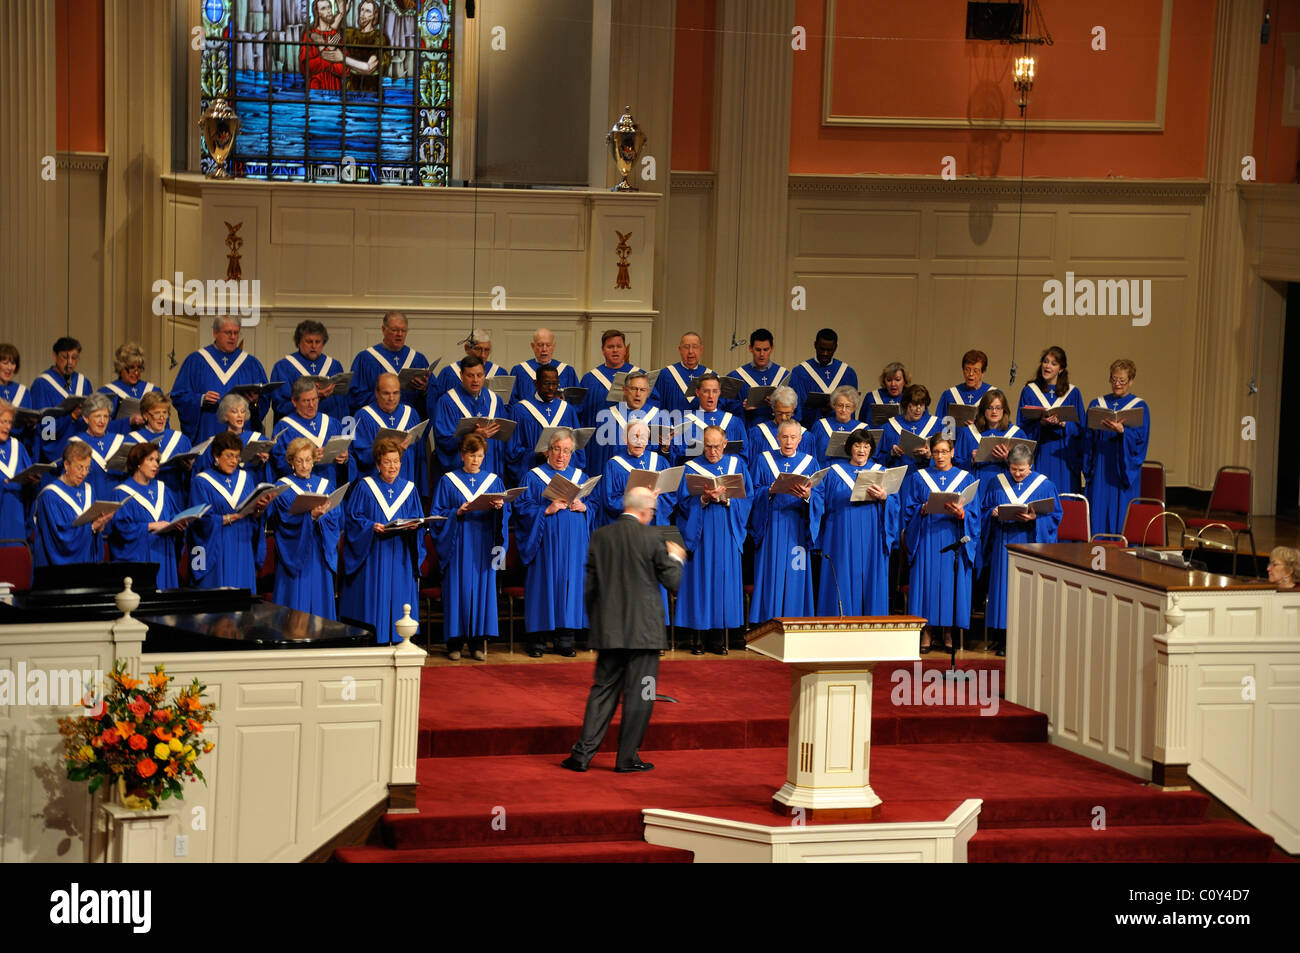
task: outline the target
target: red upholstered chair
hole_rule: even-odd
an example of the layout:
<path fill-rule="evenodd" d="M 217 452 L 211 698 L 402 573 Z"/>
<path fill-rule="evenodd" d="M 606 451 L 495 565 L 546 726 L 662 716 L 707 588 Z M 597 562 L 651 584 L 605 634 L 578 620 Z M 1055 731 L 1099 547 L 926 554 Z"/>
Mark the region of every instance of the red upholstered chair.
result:
<path fill-rule="evenodd" d="M 1163 515 L 1164 507 L 1160 500 L 1140 497 L 1130 501 L 1127 509 L 1122 534 L 1132 546 L 1163 546 L 1167 542 Z"/>
<path fill-rule="evenodd" d="M 1072 493 L 1061 493 L 1059 496 L 1063 512 L 1063 516 L 1058 528 L 1058 542 L 1087 542 L 1091 540 L 1089 502 L 1085 495 Z"/>
<path fill-rule="evenodd" d="M 1093 535 L 1090 541 L 1099 543 L 1108 546 L 1115 546 L 1123 548 L 1127 547 L 1129 543 L 1126 537 L 1121 534 L 1110 534 L 1104 533 Z"/>
<path fill-rule="evenodd" d="M 274 589 L 276 563 L 276 555 L 275 538 L 272 533 L 267 533 L 265 538 L 266 548 L 265 558 L 256 575 L 256 593 L 262 597 L 263 601 L 271 602 Z"/>
<path fill-rule="evenodd" d="M 27 542 L 21 539 L 0 540 L 0 581 L 10 583 L 13 592 L 25 592 L 31 587 L 33 561 Z"/>
<path fill-rule="evenodd" d="M 1233 569 L 1235 575 L 1239 556 L 1240 537 L 1247 536 L 1250 542 L 1250 558 L 1254 574 L 1258 576 L 1258 562 L 1255 558 L 1255 545 L 1250 516 L 1252 492 L 1252 472 L 1248 467 L 1234 466 L 1222 466 L 1216 475 L 1210 499 L 1204 517 L 1192 517 L 1185 520 L 1189 529 L 1196 530 L 1215 524 L 1224 525 L 1233 535 L 1234 556 Z"/>
<path fill-rule="evenodd" d="M 1162 504 L 1166 502 L 1165 481 L 1165 473 L 1163 464 L 1157 461 L 1148 460 L 1141 465 L 1140 477 L 1139 496 L 1143 498 L 1158 499 Z"/>
<path fill-rule="evenodd" d="M 516 604 L 522 609 L 525 593 L 525 571 L 518 550 L 515 535 L 511 531 L 508 540 L 505 569 L 496 573 L 499 593 L 506 600 L 509 626 L 509 653 L 514 655 L 515 623 L 517 618 L 522 620 L 522 614 L 516 615 Z"/>
<path fill-rule="evenodd" d="M 431 646 L 433 637 L 432 624 L 435 617 L 434 604 L 441 606 L 442 596 L 440 585 L 441 577 L 435 542 L 431 534 L 425 534 L 424 556 L 420 566 L 420 587 L 418 595 L 420 602 L 420 617 L 426 633 L 426 648 Z"/>

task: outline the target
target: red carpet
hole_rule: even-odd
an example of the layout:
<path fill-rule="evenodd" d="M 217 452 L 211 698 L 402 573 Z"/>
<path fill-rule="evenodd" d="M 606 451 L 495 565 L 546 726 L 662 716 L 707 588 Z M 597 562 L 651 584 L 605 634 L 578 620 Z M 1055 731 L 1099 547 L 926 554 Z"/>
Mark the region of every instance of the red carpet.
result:
<path fill-rule="evenodd" d="M 680 702 L 657 704 L 643 756 L 657 767 L 648 774 L 625 775 L 612 772 L 615 728 L 587 774 L 568 773 L 557 766 L 577 735 L 592 665 L 468 666 L 424 669 L 417 814 L 387 815 L 382 825 L 383 846 L 339 849 L 335 859 L 349 862 L 687 862 L 689 853 L 644 844 L 641 811 L 660 807 L 759 823 L 776 823 L 769 798 L 784 780 L 789 672 L 783 665 L 767 662 L 675 661 L 662 665 L 658 690 Z M 872 786 L 885 802 L 878 823 L 943 819 L 966 798 L 983 798 L 979 829 L 969 846 L 970 861 L 1265 861 L 1273 840 L 1245 825 L 1204 819 L 1209 799 L 1192 792 L 1160 792 L 1130 776 L 1046 743 L 1046 717 L 1002 701 L 996 717 L 980 716 L 974 707 L 934 708 L 891 704 L 891 667 L 879 666 L 873 710 Z M 1105 830 L 1092 829 L 1098 806 L 1105 810 Z M 983 666 L 1001 672 L 1001 660 L 987 660 Z"/>

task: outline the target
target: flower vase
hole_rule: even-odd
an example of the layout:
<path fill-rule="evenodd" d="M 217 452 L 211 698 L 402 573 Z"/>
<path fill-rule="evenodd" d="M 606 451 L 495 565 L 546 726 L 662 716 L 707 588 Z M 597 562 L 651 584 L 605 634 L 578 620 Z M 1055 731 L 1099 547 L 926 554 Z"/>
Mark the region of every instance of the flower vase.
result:
<path fill-rule="evenodd" d="M 152 810 L 152 805 L 148 797 L 140 797 L 127 793 L 125 778 L 119 776 L 117 780 L 116 793 L 116 801 L 128 810 L 141 811 Z"/>

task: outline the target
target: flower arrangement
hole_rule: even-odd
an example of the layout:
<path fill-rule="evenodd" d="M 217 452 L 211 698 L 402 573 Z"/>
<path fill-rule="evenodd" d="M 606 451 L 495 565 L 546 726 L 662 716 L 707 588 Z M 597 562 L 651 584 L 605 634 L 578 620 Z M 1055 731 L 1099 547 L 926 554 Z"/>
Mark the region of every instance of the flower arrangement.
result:
<path fill-rule="evenodd" d="M 97 791 L 106 780 L 117 785 L 129 807 L 133 799 L 155 809 L 160 799 L 183 798 L 183 779 L 207 781 L 195 763 L 200 753 L 209 753 L 215 745 L 201 739 L 205 724 L 211 721 L 216 706 L 202 701 L 205 688 L 196 677 L 190 686 L 180 689 L 169 704 L 166 693 L 171 680 L 160 663 L 146 680 L 127 675 L 124 662 L 119 660 L 108 677 L 112 688 L 90 714 L 59 719 L 60 734 L 64 736 L 67 777 L 73 781 L 89 780 L 89 791 Z"/>

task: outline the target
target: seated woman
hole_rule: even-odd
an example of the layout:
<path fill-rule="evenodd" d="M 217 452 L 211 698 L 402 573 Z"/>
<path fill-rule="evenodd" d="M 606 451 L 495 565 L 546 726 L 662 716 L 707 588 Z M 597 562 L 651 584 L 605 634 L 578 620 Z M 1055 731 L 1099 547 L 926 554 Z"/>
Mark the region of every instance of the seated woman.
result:
<path fill-rule="evenodd" d="M 1278 546 L 1271 551 L 1267 570 L 1268 580 L 1276 586 L 1278 591 L 1287 591 L 1294 590 L 1300 582 L 1300 551 L 1292 547 Z"/>
<path fill-rule="evenodd" d="M 124 399 L 139 401 L 149 392 L 161 392 L 161 388 L 143 379 L 145 356 L 143 349 L 135 342 L 128 342 L 118 347 L 114 354 L 114 370 L 118 378 L 100 388 L 99 393 L 108 396 L 111 402 L 111 415 L 116 418 L 110 428 L 117 432 L 127 433 L 145 425 L 145 417 L 138 410 L 131 415 L 117 418 L 120 402 Z"/>
<path fill-rule="evenodd" d="M 83 515 L 96 499 L 87 478 L 91 468 L 91 451 L 85 443 L 69 441 L 62 451 L 62 475 L 42 488 L 33 507 L 33 563 L 35 567 L 86 562 L 99 562 L 102 558 L 102 548 L 98 536 L 114 514 L 103 514 L 90 523 L 73 527 L 75 520 Z"/>
<path fill-rule="evenodd" d="M 231 393 L 221 399 L 217 411 L 218 420 L 225 424 L 226 430 L 239 438 L 243 447 L 251 441 L 265 441 L 269 439 L 261 433 L 251 429 L 246 429 L 249 417 L 249 405 L 246 399 L 239 394 Z M 270 482 L 269 460 L 270 452 L 261 452 L 243 466 L 255 483 Z M 212 467 L 214 463 L 211 445 L 196 461 L 192 472 L 197 473 Z"/>
<path fill-rule="evenodd" d="M 901 521 L 904 530 L 910 562 L 908 611 L 929 621 L 921 637 L 920 653 L 928 653 L 933 639 L 939 636 L 941 629 L 945 648 L 952 648 L 952 627 L 969 628 L 972 573 L 979 544 L 980 526 L 979 495 L 963 507 L 960 503 L 947 502 L 939 513 L 927 514 L 923 510 L 932 493 L 963 492 L 976 481 L 971 474 L 952 465 L 953 441 L 940 434 L 930 438 L 929 447 L 932 463 L 928 468 L 918 469 L 906 477 L 901 491 L 903 495 Z M 964 537 L 971 538 L 955 550 L 941 551 Z"/>
<path fill-rule="evenodd" d="M 1031 467 L 1032 455 L 1028 446 L 1013 447 L 1008 455 L 1008 472 L 980 483 L 981 510 L 985 515 L 981 532 L 982 562 L 989 574 L 986 626 L 989 637 L 999 656 L 1005 655 L 1005 636 L 1007 612 L 1007 545 L 1014 543 L 1053 543 L 1057 541 L 1057 529 L 1063 514 L 1057 489 L 1044 475 L 1034 473 Z M 1033 509 L 1009 517 L 1003 507 L 1050 499 L 1054 505 L 1050 512 L 1039 514 Z"/>
<path fill-rule="evenodd" d="M 862 420 L 872 428 L 876 428 L 881 425 L 872 423 L 872 406 L 879 404 L 902 404 L 904 390 L 911 386 L 910 376 L 901 362 L 891 362 L 885 366 L 880 375 L 880 388 L 865 395 L 862 403 L 860 415 Z"/>
<path fill-rule="evenodd" d="M 459 446 L 461 468 L 443 475 L 436 487 L 430 514 L 447 517 L 433 529 L 442 576 L 443 633 L 449 659 L 459 659 L 466 641 L 475 660 L 486 661 L 486 639 L 498 637 L 496 572 L 501 561 L 495 557 L 507 546 L 507 530 L 510 508 L 500 500 L 493 500 L 492 509 L 468 512 L 469 504 L 484 493 L 501 493 L 508 489 L 499 475 L 481 471 L 486 454 L 486 440 L 477 434 L 469 433 L 462 437 Z"/>
<path fill-rule="evenodd" d="M 190 505 L 207 504 L 210 510 L 191 525 L 189 556 L 194 583 L 198 588 L 241 587 L 256 592 L 256 570 L 265 560 L 265 538 L 263 514 L 271 499 L 263 497 L 250 514 L 237 512 L 258 485 L 239 465 L 243 446 L 238 437 L 227 431 L 214 436 L 210 449 L 215 453 L 215 466 L 196 475 L 191 484 Z"/>
<path fill-rule="evenodd" d="M 1068 382 L 1068 360 L 1063 349 L 1052 345 L 1042 353 L 1038 375 L 1022 389 L 1018 404 L 1017 424 L 1029 438 L 1037 441 L 1036 454 L 1037 468 L 1062 492 L 1078 492 L 1081 486 L 1081 448 L 1079 443 L 1086 421 L 1084 404 L 1078 389 Z M 1051 411 L 1064 407 L 1073 408 L 1079 422 L 1063 421 Z M 1032 422 L 1026 415 L 1026 408 L 1044 408 L 1046 412 Z"/>
<path fill-rule="evenodd" d="M 1088 408 L 1101 407 L 1114 411 L 1142 409 L 1142 422 L 1131 426 L 1115 421 L 1105 420 L 1103 429 L 1086 429 L 1081 439 L 1083 450 L 1083 470 L 1089 502 L 1093 533 L 1122 533 L 1129 503 L 1140 495 L 1141 471 L 1146 458 L 1150 432 L 1150 408 L 1141 398 L 1131 395 L 1130 387 L 1136 376 L 1136 365 L 1132 360 L 1118 359 L 1110 365 L 1110 394 L 1093 399 Z"/>
<path fill-rule="evenodd" d="M 381 438 L 371 447 L 377 472 L 355 483 L 344 504 L 343 588 L 340 603 L 340 616 L 374 628 L 380 645 L 400 641 L 394 626 L 403 615 L 403 605 L 411 605 L 411 617 L 418 622 L 419 594 L 419 572 L 425 529 L 423 524 L 411 529 L 386 529 L 393 520 L 423 519 L 424 513 L 419 494 L 413 482 L 400 477 L 402 444 L 394 438 Z"/>
<path fill-rule="evenodd" d="M 906 465 L 911 472 L 930 463 L 930 452 L 928 444 L 923 445 L 911 453 L 905 452 L 901 445 L 903 431 L 927 440 L 941 431 L 942 426 L 938 418 L 928 413 L 931 398 L 927 388 L 918 384 L 905 388 L 901 400 L 905 411 L 885 424 L 876 454 L 876 461 L 889 468 Z"/>
<path fill-rule="evenodd" d="M 192 448 L 187 436 L 169 427 L 172 404 L 168 396 L 160 392 L 149 392 L 141 398 L 140 412 L 144 420 L 142 427 L 130 433 L 128 439 L 137 443 L 152 442 L 158 446 L 163 475 L 162 479 L 172 493 L 176 494 L 180 503 L 188 493 L 189 477 L 194 461 L 190 460 L 176 466 L 166 466 L 173 456 L 187 452 Z"/>
<path fill-rule="evenodd" d="M 979 401 L 975 421 L 957 429 L 954 465 L 972 472 L 982 483 L 1006 472 L 1009 446 L 999 446 L 994 449 L 989 460 L 977 464 L 973 459 L 983 437 L 1012 437 L 1031 439 L 1009 419 L 1007 398 L 1001 390 L 995 388 L 987 391 Z"/>
<path fill-rule="evenodd" d="M 749 622 L 754 624 L 782 616 L 812 616 L 814 607 L 812 575 L 808 560 L 810 507 L 813 521 L 819 520 L 820 497 L 812 497 L 812 488 L 806 484 L 787 492 L 776 493 L 773 486 L 782 473 L 791 473 L 809 477 L 818 469 L 814 458 L 798 450 L 802 428 L 796 420 L 788 419 L 778 423 L 779 451 L 764 451 L 757 459 L 753 469 L 754 499 L 751 512 L 750 535 L 755 543 L 753 594 L 750 607 Z"/>
<path fill-rule="evenodd" d="M 32 464 L 25 448 L 19 440 L 10 435 L 15 413 L 14 405 L 0 399 L 0 541 L 26 540 L 28 536 L 26 487 L 37 481 L 33 477 L 21 483 L 12 479 Z"/>
<path fill-rule="evenodd" d="M 824 468 L 835 462 L 842 462 L 846 457 L 827 458 L 827 449 L 832 433 L 842 432 L 865 428 L 866 424 L 856 419 L 857 391 L 853 388 L 844 385 L 831 394 L 830 405 L 833 415 L 817 420 L 811 428 L 813 439 L 813 453 L 818 463 L 819 468 Z"/>
<path fill-rule="evenodd" d="M 123 434 L 110 432 L 111 402 L 107 394 L 97 393 L 86 397 L 82 404 L 82 421 L 85 429 L 71 436 L 70 440 L 83 442 L 90 447 L 92 458 L 92 467 L 89 478 L 97 499 L 112 499 L 116 488 L 122 481 L 124 474 L 121 469 L 108 470 L 109 462 L 125 442 L 128 446 L 133 442 Z"/>
<path fill-rule="evenodd" d="M 854 503 L 851 498 L 858 473 L 864 470 L 883 471 L 882 465 L 871 462 L 873 448 L 869 434 L 863 430 L 851 434 L 846 443 L 849 459 L 831 463 L 830 472 L 812 492 L 820 499 L 820 519 L 814 521 L 811 531 L 813 545 L 822 549 L 828 558 L 821 569 L 816 616 L 889 615 L 889 555 L 898 542 L 901 492 L 889 495 L 882 486 L 869 486 L 866 500 Z"/>
<path fill-rule="evenodd" d="M 126 471 L 128 479 L 117 487 L 118 497 L 122 504 L 115 514 L 107 536 L 110 556 L 113 561 L 148 562 L 158 563 L 157 589 L 173 589 L 179 587 L 178 568 L 178 550 L 182 537 L 175 529 L 162 532 L 183 508 L 181 502 L 158 477 L 160 455 L 158 447 L 151 443 L 140 443 L 133 447 L 127 457 Z"/>
<path fill-rule="evenodd" d="M 293 471 L 277 482 L 285 487 L 269 507 L 269 521 L 274 537 L 276 564 L 272 599 L 274 603 L 332 620 L 337 618 L 335 606 L 335 578 L 338 567 L 338 553 L 342 507 L 327 510 L 324 502 L 308 511 L 294 514 L 289 511 L 300 494 L 327 495 L 335 489 L 327 477 L 312 476 L 316 447 L 312 441 L 304 437 L 292 442 L 286 450 Z"/>

